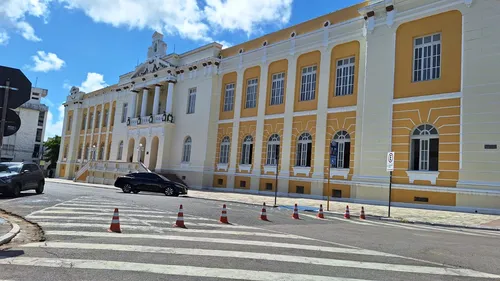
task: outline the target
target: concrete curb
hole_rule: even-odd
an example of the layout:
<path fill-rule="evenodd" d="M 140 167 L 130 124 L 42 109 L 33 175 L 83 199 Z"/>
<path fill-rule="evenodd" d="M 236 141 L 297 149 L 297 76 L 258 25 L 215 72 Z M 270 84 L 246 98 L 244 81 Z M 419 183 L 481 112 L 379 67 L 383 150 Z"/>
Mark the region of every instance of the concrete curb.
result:
<path fill-rule="evenodd" d="M 0 236 L 0 246 L 8 243 L 20 232 L 20 228 L 18 224 L 8 222 L 10 223 L 12 227 L 10 231 L 6 234 L 2 236 Z"/>

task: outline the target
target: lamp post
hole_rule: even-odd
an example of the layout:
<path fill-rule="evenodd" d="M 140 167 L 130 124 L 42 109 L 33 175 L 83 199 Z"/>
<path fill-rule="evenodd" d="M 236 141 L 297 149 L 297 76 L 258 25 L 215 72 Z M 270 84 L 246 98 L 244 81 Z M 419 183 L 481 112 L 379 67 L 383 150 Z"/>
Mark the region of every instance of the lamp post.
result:
<path fill-rule="evenodd" d="M 140 163 L 142 159 L 141 160 L 142 152 L 144 149 L 143 145 L 144 144 L 140 143 L 137 149 L 138 149 L 138 162 Z"/>
<path fill-rule="evenodd" d="M 94 161 L 95 161 L 96 146 L 95 143 L 92 147 L 92 151 L 91 149 L 92 154 L 90 155 L 92 155 L 91 160 Z"/>

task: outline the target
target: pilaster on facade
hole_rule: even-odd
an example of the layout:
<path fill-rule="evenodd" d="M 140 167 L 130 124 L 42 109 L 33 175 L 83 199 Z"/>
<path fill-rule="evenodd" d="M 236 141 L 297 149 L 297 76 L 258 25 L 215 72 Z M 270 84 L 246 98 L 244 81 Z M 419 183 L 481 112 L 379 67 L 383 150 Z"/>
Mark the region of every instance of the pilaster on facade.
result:
<path fill-rule="evenodd" d="M 166 112 L 169 114 L 173 114 L 173 104 L 174 86 L 174 82 L 172 81 L 168 81 L 167 99 L 166 102 Z"/>
<path fill-rule="evenodd" d="M 235 94 L 235 98 L 233 106 L 234 112 L 231 144 L 230 151 L 230 166 L 228 170 L 229 173 L 235 173 L 238 164 L 237 161 L 239 133 L 239 126 L 241 110 L 241 105 L 243 98 L 243 79 L 244 71 L 240 69 L 237 72 L 237 77 Z"/>
<path fill-rule="evenodd" d="M 138 92 L 133 90 L 129 92 L 130 98 L 129 107 L 128 111 L 129 109 L 128 117 L 131 119 L 136 117 L 135 115 L 136 113 L 137 97 L 138 99 L 137 94 Z"/>
<path fill-rule="evenodd" d="M 140 116 L 142 117 L 147 115 L 147 110 L 148 100 L 149 90 L 148 88 L 144 88 L 142 94 L 141 107 Z"/>

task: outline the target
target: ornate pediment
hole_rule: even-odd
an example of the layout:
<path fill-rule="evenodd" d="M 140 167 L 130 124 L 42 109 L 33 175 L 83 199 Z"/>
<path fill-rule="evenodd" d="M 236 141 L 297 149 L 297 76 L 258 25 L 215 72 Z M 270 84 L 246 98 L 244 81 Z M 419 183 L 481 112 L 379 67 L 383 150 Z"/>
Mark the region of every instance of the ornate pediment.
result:
<path fill-rule="evenodd" d="M 137 67 L 135 73 L 133 74 L 131 78 L 134 78 L 142 76 L 149 74 L 154 73 L 162 69 L 169 67 L 175 67 L 168 62 L 156 57 L 148 59 L 145 63 L 144 63 Z"/>

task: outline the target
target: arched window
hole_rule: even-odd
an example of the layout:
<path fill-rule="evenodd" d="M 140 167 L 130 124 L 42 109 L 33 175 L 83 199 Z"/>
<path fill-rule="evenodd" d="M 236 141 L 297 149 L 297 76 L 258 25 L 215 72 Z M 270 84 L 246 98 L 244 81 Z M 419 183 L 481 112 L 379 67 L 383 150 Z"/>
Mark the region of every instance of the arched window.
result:
<path fill-rule="evenodd" d="M 230 140 L 231 139 L 227 136 L 223 138 L 221 142 L 220 147 L 219 163 L 226 164 L 229 162 L 230 141 Z"/>
<path fill-rule="evenodd" d="M 267 149 L 267 154 L 266 165 L 277 165 L 279 157 L 280 145 L 280 136 L 277 134 L 272 134 L 268 140 Z"/>
<path fill-rule="evenodd" d="M 122 141 L 120 141 L 118 149 L 117 158 L 117 160 L 122 160 L 123 152 L 124 142 Z"/>
<path fill-rule="evenodd" d="M 438 171 L 439 140 L 439 135 L 437 129 L 433 126 L 429 124 L 424 124 L 417 127 L 413 132 L 411 136 L 411 162 L 410 164 L 411 170 L 426 171 Z"/>
<path fill-rule="evenodd" d="M 253 140 L 252 136 L 246 136 L 244 139 L 242 146 L 241 159 L 241 164 L 245 164 L 249 165 L 252 164 L 252 160 L 253 144 Z"/>
<path fill-rule="evenodd" d="M 330 164 L 332 168 L 349 168 L 350 160 L 350 135 L 345 131 L 339 131 L 335 134 L 331 143 L 330 152 Z"/>
<path fill-rule="evenodd" d="M 98 158 L 99 160 L 103 160 L 104 155 L 104 151 L 105 147 L 104 143 L 101 143 L 100 147 L 99 148 Z"/>
<path fill-rule="evenodd" d="M 185 139 L 183 147 L 182 162 L 187 163 L 191 162 L 190 161 L 191 150 L 192 140 L 189 136 Z"/>
<path fill-rule="evenodd" d="M 303 134 L 299 136 L 297 144 L 296 161 L 296 166 L 299 167 L 310 167 L 311 165 L 312 142 L 312 136 L 308 133 L 303 133 Z"/>

